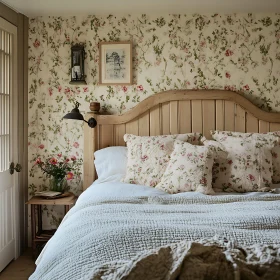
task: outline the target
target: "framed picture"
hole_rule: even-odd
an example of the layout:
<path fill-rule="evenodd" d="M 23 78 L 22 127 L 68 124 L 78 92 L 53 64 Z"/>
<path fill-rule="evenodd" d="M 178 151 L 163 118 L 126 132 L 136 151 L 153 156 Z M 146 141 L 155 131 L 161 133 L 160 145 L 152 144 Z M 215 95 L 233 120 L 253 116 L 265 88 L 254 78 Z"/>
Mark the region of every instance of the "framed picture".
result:
<path fill-rule="evenodd" d="M 99 48 L 100 46 L 99 75 L 99 84 L 104 85 L 132 85 L 132 42 L 101 42 Z"/>

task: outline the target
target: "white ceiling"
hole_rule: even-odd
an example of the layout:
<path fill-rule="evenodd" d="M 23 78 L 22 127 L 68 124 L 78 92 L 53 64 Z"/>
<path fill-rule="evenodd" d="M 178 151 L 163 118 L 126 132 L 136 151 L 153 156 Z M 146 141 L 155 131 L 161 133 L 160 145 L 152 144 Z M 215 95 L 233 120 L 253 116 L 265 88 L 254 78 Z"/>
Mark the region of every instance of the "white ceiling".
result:
<path fill-rule="evenodd" d="M 196 12 L 201 13 L 223 13 L 246 12 L 259 13 L 280 12 L 280 0 L 0 0 L 15 10 L 28 16 L 51 15 L 69 15 L 92 14 L 96 15 L 109 14 L 138 14 L 145 13 L 152 14 L 183 13 L 192 13 Z"/>

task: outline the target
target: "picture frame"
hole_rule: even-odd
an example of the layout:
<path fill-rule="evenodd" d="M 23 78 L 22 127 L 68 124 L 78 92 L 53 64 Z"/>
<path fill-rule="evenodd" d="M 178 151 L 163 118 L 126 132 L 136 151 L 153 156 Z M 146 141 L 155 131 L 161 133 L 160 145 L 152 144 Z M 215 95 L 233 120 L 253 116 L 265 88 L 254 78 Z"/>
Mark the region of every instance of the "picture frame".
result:
<path fill-rule="evenodd" d="M 125 41 L 123 42 L 100 42 L 99 47 L 99 85 L 132 85 L 133 81 L 132 70 L 132 42 Z"/>

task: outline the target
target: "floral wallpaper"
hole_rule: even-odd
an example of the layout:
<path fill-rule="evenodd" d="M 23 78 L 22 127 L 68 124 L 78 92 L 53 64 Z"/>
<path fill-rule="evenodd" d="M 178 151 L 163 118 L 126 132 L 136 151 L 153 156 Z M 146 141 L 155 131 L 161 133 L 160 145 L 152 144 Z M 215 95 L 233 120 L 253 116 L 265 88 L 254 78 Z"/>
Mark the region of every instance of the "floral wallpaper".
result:
<path fill-rule="evenodd" d="M 39 17 L 30 19 L 29 36 L 29 159 L 30 165 L 29 190 L 30 196 L 37 190 L 47 189 L 48 181 L 39 169 L 32 167 L 36 159 L 59 154 L 75 161 L 78 167 L 69 185 L 71 190 L 78 195 L 81 191 L 83 140 L 82 122 L 62 120 L 62 116 L 73 108 L 73 102 L 78 101 L 83 112 L 88 111 L 90 101 L 100 101 L 103 110 L 116 114 L 121 114 L 152 94 L 168 89 L 228 89 L 234 91 L 239 91 L 261 108 L 268 111 L 280 111 L 280 14 L 190 14 L 155 16 L 143 14 L 144 15 L 106 16 L 52 17 Z M 133 41 L 133 74 L 134 84 L 130 86 L 98 86 L 98 64 L 99 58 L 98 45 L 99 41 L 128 41 Z M 70 85 L 70 46 L 74 43 L 84 43 L 86 52 L 85 68 L 87 85 L 83 86 Z M 61 215 L 51 208 L 46 208 L 44 213 L 49 227 L 55 227 L 59 224 Z"/>

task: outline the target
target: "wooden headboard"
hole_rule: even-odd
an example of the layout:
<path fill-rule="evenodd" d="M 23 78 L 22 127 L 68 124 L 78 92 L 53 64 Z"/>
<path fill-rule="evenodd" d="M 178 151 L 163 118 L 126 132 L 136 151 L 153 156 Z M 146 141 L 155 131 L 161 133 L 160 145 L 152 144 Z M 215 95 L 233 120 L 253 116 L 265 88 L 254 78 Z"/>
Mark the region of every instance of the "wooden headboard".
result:
<path fill-rule="evenodd" d="M 86 118 L 94 117 L 97 121 L 97 125 L 94 129 L 84 126 L 84 176 L 83 189 L 85 190 L 96 178 L 93 153 L 97 150 L 110 146 L 126 146 L 123 138 L 124 134 L 129 133 L 143 136 L 173 134 L 193 132 L 200 132 L 209 139 L 210 137 L 210 130 L 223 130 L 243 132 L 258 132 L 262 133 L 273 131 L 280 130 L 280 113 L 270 113 L 263 111 L 257 107 L 248 100 L 238 93 L 224 90 L 172 90 L 153 95 L 141 102 L 134 108 L 122 115 L 97 115 L 93 113 L 87 113 Z"/>

